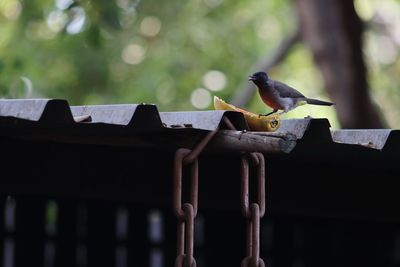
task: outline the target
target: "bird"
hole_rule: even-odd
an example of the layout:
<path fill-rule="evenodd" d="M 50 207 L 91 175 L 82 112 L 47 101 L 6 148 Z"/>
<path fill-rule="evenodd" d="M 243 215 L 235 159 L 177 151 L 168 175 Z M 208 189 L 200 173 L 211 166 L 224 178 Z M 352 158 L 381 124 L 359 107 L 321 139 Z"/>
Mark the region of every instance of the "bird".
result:
<path fill-rule="evenodd" d="M 267 114 L 260 114 L 260 116 L 267 116 L 272 114 L 278 112 L 278 110 L 284 110 L 277 115 L 281 115 L 284 114 L 293 109 L 299 106 L 306 104 L 329 106 L 335 105 L 335 103 L 305 97 L 304 95 L 295 89 L 284 83 L 276 80 L 271 79 L 266 72 L 256 72 L 248 77 L 248 80 L 253 82 L 258 88 L 260 96 L 264 103 L 273 109 L 273 111 Z"/>

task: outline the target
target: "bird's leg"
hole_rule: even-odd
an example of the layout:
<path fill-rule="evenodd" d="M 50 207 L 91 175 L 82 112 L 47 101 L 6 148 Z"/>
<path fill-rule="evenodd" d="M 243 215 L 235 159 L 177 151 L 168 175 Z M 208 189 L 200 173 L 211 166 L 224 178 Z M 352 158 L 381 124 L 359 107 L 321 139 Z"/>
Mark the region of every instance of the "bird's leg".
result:
<path fill-rule="evenodd" d="M 277 115 L 282 115 L 297 107 L 298 106 L 293 106 L 289 108 L 284 110 Z"/>
<path fill-rule="evenodd" d="M 269 113 L 265 114 L 259 114 L 259 117 L 264 116 L 268 116 L 272 114 L 277 112 L 279 110 L 277 109 L 273 109 L 273 111 Z"/>

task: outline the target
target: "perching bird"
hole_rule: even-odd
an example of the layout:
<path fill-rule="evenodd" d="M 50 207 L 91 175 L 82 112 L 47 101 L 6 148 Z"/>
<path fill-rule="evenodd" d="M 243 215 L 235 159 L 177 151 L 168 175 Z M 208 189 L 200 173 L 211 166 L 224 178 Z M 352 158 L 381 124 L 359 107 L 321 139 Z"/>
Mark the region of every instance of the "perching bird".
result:
<path fill-rule="evenodd" d="M 269 106 L 274 110 L 267 114 L 259 116 L 267 116 L 271 114 L 275 113 L 279 110 L 284 110 L 279 114 L 283 114 L 301 105 L 307 104 L 329 106 L 334 105 L 334 103 L 308 98 L 306 97 L 295 89 L 279 81 L 271 80 L 265 72 L 257 72 L 250 76 L 249 77 L 249 81 L 253 81 L 258 88 L 259 93 L 264 103 Z"/>

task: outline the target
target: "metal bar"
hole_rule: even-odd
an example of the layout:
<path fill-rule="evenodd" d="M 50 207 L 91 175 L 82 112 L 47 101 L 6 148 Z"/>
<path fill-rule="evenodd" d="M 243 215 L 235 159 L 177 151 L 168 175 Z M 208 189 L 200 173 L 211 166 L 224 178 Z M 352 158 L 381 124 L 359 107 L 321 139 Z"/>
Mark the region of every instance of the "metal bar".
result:
<path fill-rule="evenodd" d="M 259 153 L 256 153 L 257 158 L 258 156 L 259 161 L 257 167 L 257 177 L 258 187 L 257 185 L 258 193 L 258 204 L 260 208 L 260 215 L 261 219 L 264 216 L 266 207 L 265 200 L 266 199 L 265 192 L 265 160 L 263 154 Z"/>
<path fill-rule="evenodd" d="M 186 217 L 185 224 L 185 251 L 184 266 L 191 267 L 195 261 L 193 257 L 194 245 L 194 218 L 195 218 L 193 206 L 188 203 L 183 204 L 183 208 L 185 212 Z"/>
<path fill-rule="evenodd" d="M 243 157 L 242 155 L 241 164 L 241 209 L 243 216 L 244 216 L 249 219 L 250 218 L 249 201 L 249 165 L 247 160 L 244 155 Z"/>
<path fill-rule="evenodd" d="M 218 131 L 218 127 L 217 129 L 208 133 L 207 134 L 195 147 L 188 155 L 187 154 L 183 160 L 184 165 L 185 164 L 192 163 L 198 156 L 203 150 L 210 141 L 215 135 Z"/>
<path fill-rule="evenodd" d="M 185 223 L 183 220 L 178 222 L 177 231 L 177 255 L 183 255 L 184 253 L 184 246 L 185 234 L 184 236 L 185 228 Z"/>
<path fill-rule="evenodd" d="M 174 191 L 173 198 L 173 204 L 175 215 L 181 220 L 185 219 L 185 214 L 182 208 L 182 174 L 183 160 L 186 156 L 190 154 L 190 150 L 186 149 L 178 149 L 175 154 L 174 167 L 174 172 L 173 176 L 174 180 L 173 193 Z M 190 181 L 191 185 L 191 195 L 190 199 L 194 209 L 195 214 L 197 214 L 198 206 L 198 199 L 197 201 L 198 193 L 198 163 L 196 159 L 191 165 L 191 177 Z"/>
<path fill-rule="evenodd" d="M 251 245 L 251 249 L 252 251 L 251 255 L 252 261 L 251 259 L 252 266 L 258 266 L 260 257 L 260 208 L 258 204 L 257 203 L 253 203 L 252 205 L 251 203 L 251 216 L 252 214 L 251 223 L 252 227 L 251 240 L 252 241 Z"/>
<path fill-rule="evenodd" d="M 253 247 L 252 240 L 252 234 L 253 230 L 252 229 L 252 225 L 251 221 L 248 221 L 247 224 L 247 235 L 246 239 L 247 243 L 246 252 L 247 257 L 251 257 L 252 255 L 252 245 Z"/>

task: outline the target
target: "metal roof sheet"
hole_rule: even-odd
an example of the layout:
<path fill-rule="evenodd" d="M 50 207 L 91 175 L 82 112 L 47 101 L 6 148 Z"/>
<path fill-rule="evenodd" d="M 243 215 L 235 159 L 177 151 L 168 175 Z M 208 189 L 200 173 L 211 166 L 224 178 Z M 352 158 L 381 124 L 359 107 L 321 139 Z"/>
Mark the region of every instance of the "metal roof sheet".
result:
<path fill-rule="evenodd" d="M 52 121 L 55 123 L 69 123 L 73 122 L 73 119 L 70 108 L 67 101 L 58 99 L 28 99 L 30 100 L 22 99 L 0 99 L 0 117 L 7 117 L 26 120 L 33 121 L 39 121 L 41 122 Z"/>
<path fill-rule="evenodd" d="M 359 145 L 380 150 L 383 149 L 389 137 L 392 130 L 388 129 L 370 129 L 368 130 L 335 130 L 331 132 L 334 141 L 338 143 Z"/>
<path fill-rule="evenodd" d="M 120 126 L 125 126 L 129 128 L 138 128 L 139 125 L 142 129 L 149 128 L 154 129 L 154 126 L 159 129 L 164 128 L 189 128 L 212 131 L 216 129 L 220 123 L 224 115 L 229 116 L 237 129 L 242 130 L 246 130 L 246 123 L 242 115 L 236 112 L 228 111 L 204 111 L 182 112 L 158 112 L 156 105 L 150 104 L 129 104 L 107 105 L 99 105 L 69 106 L 67 101 L 63 100 L 55 99 L 0 99 L 0 118 L 13 118 L 19 120 L 25 120 L 35 122 L 49 122 L 59 124 L 63 124 L 80 123 L 80 121 L 75 121 L 74 118 L 81 117 L 87 117 L 88 119 L 82 121 L 86 124 L 95 124 L 99 123 Z"/>
<path fill-rule="evenodd" d="M 329 132 L 330 130 L 330 122 L 326 119 L 312 119 L 306 118 L 308 119 L 286 119 L 282 120 L 280 128 L 277 131 L 277 133 L 290 133 L 296 136 L 298 140 L 304 139 L 309 137 L 310 135 L 317 140 L 332 141 L 332 138 Z"/>
<path fill-rule="evenodd" d="M 180 112 L 159 112 L 156 105 L 150 104 L 91 105 L 81 106 L 70 106 L 66 100 L 58 99 L 1 99 L 0 104 L 0 127 L 24 127 L 29 126 L 39 127 L 44 126 L 48 129 L 55 126 L 73 130 L 75 134 L 80 131 L 82 135 L 87 132 L 101 134 L 103 128 L 107 130 L 107 134 L 120 134 L 126 132 L 165 132 L 182 133 L 183 130 L 196 136 L 193 142 L 198 140 L 198 134 L 217 129 L 222 123 L 224 115 L 229 118 L 237 130 L 242 131 L 247 129 L 246 121 L 241 113 L 230 111 L 202 111 Z M 293 142 L 293 135 L 298 142 L 316 142 L 321 143 L 358 145 L 369 148 L 383 150 L 388 143 L 392 143 L 399 139 L 399 132 L 395 130 L 385 129 L 374 130 L 370 129 L 360 130 L 330 130 L 330 125 L 328 119 L 294 119 L 282 120 L 281 126 L 277 132 L 263 135 L 258 134 L 257 142 L 265 143 L 265 138 L 281 138 L 289 142 Z M 286 150 L 293 145 L 286 145 Z M 233 134 L 239 138 L 243 135 Z M 22 121 L 16 124 L 15 121 Z M 250 133 L 244 136 L 248 137 Z"/>
<path fill-rule="evenodd" d="M 159 120 L 157 108 L 153 105 L 127 104 L 120 105 L 97 105 L 75 106 L 71 106 L 71 111 L 74 117 L 85 116 L 90 116 L 90 123 L 103 123 L 117 125 L 127 125 L 134 124 L 135 116 L 136 115 L 144 112 L 151 120 Z"/>
<path fill-rule="evenodd" d="M 202 111 L 180 112 L 161 112 L 160 114 L 162 122 L 164 123 L 166 127 L 187 127 L 191 128 L 207 130 L 212 131 L 218 128 L 221 122 L 223 117 L 227 114 L 227 111 L 219 110 L 213 111 Z M 247 126 L 243 116 L 234 112 L 231 117 L 237 130 L 243 130 L 247 129 Z"/>

